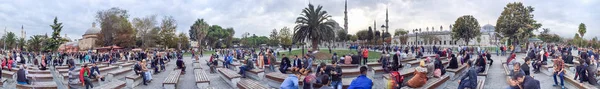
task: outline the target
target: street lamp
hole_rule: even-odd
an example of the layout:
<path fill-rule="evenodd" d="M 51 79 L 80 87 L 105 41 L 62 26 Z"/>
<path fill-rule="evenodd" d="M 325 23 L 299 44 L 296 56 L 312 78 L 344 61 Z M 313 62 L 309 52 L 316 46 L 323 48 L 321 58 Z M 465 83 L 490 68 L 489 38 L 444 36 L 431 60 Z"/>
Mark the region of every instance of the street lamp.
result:
<path fill-rule="evenodd" d="M 419 44 L 418 43 L 418 35 L 417 31 L 419 31 L 417 29 L 413 29 L 413 33 L 415 33 L 415 45 Z"/>

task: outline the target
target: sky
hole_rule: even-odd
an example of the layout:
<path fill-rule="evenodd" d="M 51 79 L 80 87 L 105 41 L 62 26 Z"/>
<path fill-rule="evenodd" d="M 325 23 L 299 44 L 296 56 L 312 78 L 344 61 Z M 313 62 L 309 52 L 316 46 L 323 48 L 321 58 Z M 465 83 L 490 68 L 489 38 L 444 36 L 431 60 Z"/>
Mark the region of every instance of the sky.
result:
<path fill-rule="evenodd" d="M 53 31 L 50 26 L 53 22 L 54 17 L 58 17 L 58 21 L 64 24 L 61 35 L 67 34 L 70 39 L 79 39 L 92 24 L 97 21 L 95 17 L 97 12 L 115 7 L 127 10 L 130 16 L 128 19 L 139 18 L 156 14 L 158 23 L 165 16 L 173 16 L 176 21 L 178 33 L 187 33 L 194 20 L 203 19 L 210 25 L 219 25 L 223 27 L 231 27 L 235 29 L 235 37 L 240 37 L 244 33 L 268 36 L 273 29 L 279 29 L 284 27 L 293 28 L 295 20 L 301 14 L 301 10 L 311 4 L 323 6 L 323 10 L 327 11 L 329 15 L 343 27 L 344 21 L 344 0 L 0 0 L 0 29 L 13 32 L 20 37 L 21 26 L 26 32 L 27 36 L 49 34 Z M 393 31 L 397 29 L 409 29 L 435 27 L 437 31 L 441 25 L 447 31 L 449 26 L 454 23 L 457 18 L 464 15 L 473 15 L 478 21 L 481 26 L 488 24 L 495 25 L 496 21 L 506 4 L 513 2 L 522 2 L 526 6 L 531 6 L 535 7 L 534 19 L 543 24 L 542 28 L 549 28 L 551 33 L 558 34 L 563 37 L 570 38 L 574 37 L 580 23 L 585 23 L 587 27 L 587 32 L 584 37 L 589 38 L 600 36 L 600 13 L 600 0 L 348 0 L 349 34 L 354 34 L 358 31 L 366 29 L 375 22 L 377 30 L 381 30 L 381 25 L 385 23 L 385 15 L 386 7 L 389 11 L 389 30 Z"/>

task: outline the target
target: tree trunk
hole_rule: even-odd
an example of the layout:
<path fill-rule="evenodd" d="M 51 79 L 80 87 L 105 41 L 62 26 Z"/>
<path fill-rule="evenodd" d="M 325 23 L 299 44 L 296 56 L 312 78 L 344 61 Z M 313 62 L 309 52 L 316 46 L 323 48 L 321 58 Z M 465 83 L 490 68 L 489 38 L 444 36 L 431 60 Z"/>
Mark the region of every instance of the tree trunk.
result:
<path fill-rule="evenodd" d="M 318 50 L 318 40 L 314 39 L 313 39 L 311 43 L 312 43 L 312 51 L 314 51 Z"/>

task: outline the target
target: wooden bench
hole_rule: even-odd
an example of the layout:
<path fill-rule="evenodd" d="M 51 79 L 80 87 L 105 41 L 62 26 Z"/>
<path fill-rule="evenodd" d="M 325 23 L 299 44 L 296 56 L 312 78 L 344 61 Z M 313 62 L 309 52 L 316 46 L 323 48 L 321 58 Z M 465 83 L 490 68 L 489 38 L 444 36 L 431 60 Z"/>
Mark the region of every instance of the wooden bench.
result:
<path fill-rule="evenodd" d="M 181 70 L 173 70 L 173 71 L 169 73 L 169 74 L 165 79 L 162 84 L 164 85 L 162 85 L 164 89 L 177 89 L 177 87 L 176 86 L 179 80 L 180 74 L 181 74 Z"/>
<path fill-rule="evenodd" d="M 132 68 L 134 64 L 135 66 L 135 63 L 134 63 L 122 63 L 124 64 L 119 64 L 120 68 Z"/>
<path fill-rule="evenodd" d="M 486 66 L 485 70 L 483 72 L 479 73 L 478 72 L 478 76 L 487 76 L 489 69 L 490 66 L 486 64 L 485 66 Z"/>
<path fill-rule="evenodd" d="M 127 75 L 129 75 L 135 73 L 132 70 L 132 68 L 122 68 L 124 69 L 119 69 L 114 71 L 108 72 L 106 77 L 108 81 L 116 80 L 120 79 L 126 76 Z"/>
<path fill-rule="evenodd" d="M 564 75 L 564 80 L 565 78 L 566 82 L 571 83 L 571 85 L 578 88 L 579 89 L 590 89 L 594 86 L 587 84 L 589 83 L 579 83 L 579 81 L 574 79 L 574 74 L 566 73 Z"/>
<path fill-rule="evenodd" d="M 4 82 L 8 79 L 4 78 L 1 78 L 0 81 L 0 86 L 3 86 Z"/>
<path fill-rule="evenodd" d="M 268 89 L 268 87 L 264 86 L 260 83 L 257 81 L 256 81 L 249 79 L 244 79 L 240 80 L 237 84 L 237 88 L 242 89 Z"/>
<path fill-rule="evenodd" d="M 367 66 L 371 67 L 376 66 L 382 66 L 382 64 L 378 62 L 371 62 L 367 63 Z M 356 67 L 353 68 L 356 68 L 359 66 L 357 64 Z M 391 64 L 391 63 L 390 62 L 390 64 Z"/>
<path fill-rule="evenodd" d="M 12 78 L 12 77 L 15 73 L 16 72 L 8 71 L 0 71 L 2 72 L 2 76 L 3 78 L 2 79 L 8 78 Z"/>
<path fill-rule="evenodd" d="M 254 69 L 247 71 L 245 71 L 247 76 L 256 80 L 262 80 L 264 77 L 265 73 L 263 69 L 259 69 L 255 68 Z"/>
<path fill-rule="evenodd" d="M 385 72 L 383 68 L 381 67 L 371 67 L 371 71 L 370 71 L 372 76 L 375 77 L 381 77 L 383 73 L 384 75 L 385 73 Z"/>
<path fill-rule="evenodd" d="M 125 87 L 127 85 L 125 85 L 126 83 L 122 81 L 116 80 L 117 81 L 112 81 L 105 84 L 98 86 L 96 86 L 92 89 L 121 89 Z"/>
<path fill-rule="evenodd" d="M 359 65 L 355 64 L 339 64 L 336 66 L 339 66 L 343 69 L 354 69 L 359 68 Z"/>
<path fill-rule="evenodd" d="M 35 82 L 34 84 L 30 85 L 26 85 L 16 84 L 16 88 L 19 89 L 58 89 L 58 88 L 55 82 Z"/>
<path fill-rule="evenodd" d="M 443 84 L 448 80 L 449 80 L 449 75 L 444 75 L 439 78 L 434 78 L 430 80 L 428 80 L 426 85 L 424 85 L 424 88 L 427 89 L 435 89 Z"/>
<path fill-rule="evenodd" d="M 509 76 L 510 74 L 511 69 L 507 69 L 510 68 L 506 65 L 508 64 L 502 64 L 504 72 L 506 76 Z"/>
<path fill-rule="evenodd" d="M 193 69 L 201 69 L 201 64 L 199 63 L 192 63 Z"/>
<path fill-rule="evenodd" d="M 435 89 L 443 84 L 448 80 L 449 80 L 449 76 L 448 75 L 444 75 L 439 78 L 432 78 L 428 80 L 427 80 L 426 84 L 421 87 L 417 88 L 411 88 L 407 86 L 402 87 L 402 89 Z"/>
<path fill-rule="evenodd" d="M 132 74 L 130 75 L 129 75 L 125 77 L 126 85 L 127 87 L 133 89 L 137 86 L 143 82 L 142 78 L 143 80 L 142 76 L 136 74 Z"/>
<path fill-rule="evenodd" d="M 207 76 L 207 75 L 203 70 L 199 69 L 194 69 L 196 84 L 197 88 L 202 89 L 208 87 L 210 85 L 210 81 L 208 77 Z"/>
<path fill-rule="evenodd" d="M 360 70 L 358 69 L 345 69 L 347 70 L 342 70 L 342 76 L 343 74 L 342 78 L 350 78 L 359 77 L 357 76 L 361 75 Z"/>
<path fill-rule="evenodd" d="M 484 89 L 485 79 L 478 79 L 477 84 L 477 89 Z"/>
<path fill-rule="evenodd" d="M 416 60 L 416 58 L 406 58 L 408 59 L 403 59 L 399 61 L 401 62 L 406 62 Z"/>
<path fill-rule="evenodd" d="M 220 77 L 224 80 L 231 86 L 235 88 L 237 87 L 237 81 L 238 83 L 241 79 L 241 75 L 237 74 L 235 71 L 224 68 L 219 68 L 217 69 L 220 74 Z"/>
<path fill-rule="evenodd" d="M 288 77 L 288 74 L 283 74 L 279 72 L 270 72 L 272 73 L 268 73 L 265 75 L 265 79 L 266 79 L 268 85 L 272 87 L 280 87 L 281 83 L 285 80 L 284 79 Z M 299 78 L 299 83 L 302 82 L 302 80 L 301 82 Z"/>
<path fill-rule="evenodd" d="M 460 72 L 467 67 L 465 66 L 467 65 L 461 65 L 457 68 L 453 69 L 446 69 L 446 71 L 456 73 Z"/>

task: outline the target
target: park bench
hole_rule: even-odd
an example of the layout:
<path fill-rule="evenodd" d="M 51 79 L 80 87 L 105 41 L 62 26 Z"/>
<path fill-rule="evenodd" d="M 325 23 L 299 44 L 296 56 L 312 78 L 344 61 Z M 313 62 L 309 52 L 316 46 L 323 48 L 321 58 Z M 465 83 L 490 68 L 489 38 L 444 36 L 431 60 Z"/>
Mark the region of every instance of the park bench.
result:
<path fill-rule="evenodd" d="M 197 88 L 202 89 L 208 87 L 210 85 L 210 81 L 208 77 L 207 76 L 207 75 L 203 70 L 199 69 L 194 69 L 195 81 Z"/>
<path fill-rule="evenodd" d="M 400 60 L 400 62 L 406 62 L 416 60 L 416 58 L 408 58 Z"/>
<path fill-rule="evenodd" d="M 381 67 L 370 67 L 371 69 L 371 73 L 375 75 L 373 76 L 378 75 L 384 74 L 384 71 L 385 73 L 384 69 Z"/>
<path fill-rule="evenodd" d="M 179 80 L 179 78 L 181 74 L 181 70 L 173 70 L 165 79 L 162 84 L 164 85 L 162 85 L 164 89 L 177 89 L 177 87 L 176 86 Z"/>
<path fill-rule="evenodd" d="M 16 88 L 19 89 L 58 89 L 58 88 L 55 82 L 36 82 L 30 85 L 28 85 L 16 84 Z"/>
<path fill-rule="evenodd" d="M 99 70 L 101 73 L 105 73 L 109 71 L 114 70 L 118 68 L 117 66 L 109 66 L 101 68 L 99 66 Z"/>
<path fill-rule="evenodd" d="M 28 72 L 30 73 L 28 74 L 51 74 L 50 71 L 51 70 L 31 70 L 31 68 Z M 70 69 L 57 69 L 59 73 L 68 73 L 68 70 Z"/>
<path fill-rule="evenodd" d="M 478 76 L 487 76 L 489 69 L 490 66 L 486 64 L 486 66 L 485 64 L 486 68 L 483 72 L 479 73 L 478 72 Z"/>
<path fill-rule="evenodd" d="M 243 79 L 241 80 L 237 83 L 237 87 L 240 89 L 268 89 L 268 87 L 264 86 L 257 81 L 256 81 L 249 79 Z"/>
<path fill-rule="evenodd" d="M 368 65 L 367 66 L 371 67 L 376 66 L 382 66 L 382 64 L 378 62 L 370 62 L 366 64 Z M 356 68 L 358 67 L 353 67 Z M 358 65 L 357 64 L 357 66 L 358 66 Z"/>
<path fill-rule="evenodd" d="M 354 69 L 359 68 L 359 65 L 355 64 L 339 64 L 336 66 L 339 66 L 343 69 Z M 330 63 L 329 65 L 331 65 Z"/>
<path fill-rule="evenodd" d="M 134 63 L 122 63 L 124 64 L 119 64 L 120 68 L 132 68 L 134 64 L 135 66 L 135 63 Z"/>
<path fill-rule="evenodd" d="M 112 81 L 113 80 L 117 80 L 122 78 L 126 76 L 127 75 L 135 73 L 132 70 L 132 68 L 124 68 L 122 69 L 118 69 L 114 71 L 108 72 L 106 77 L 107 79 Z"/>
<path fill-rule="evenodd" d="M 449 80 L 449 75 L 444 75 L 439 78 L 433 78 L 430 80 L 428 80 L 426 85 L 424 85 L 424 88 L 427 89 L 435 89 L 443 84 L 448 80 Z"/>
<path fill-rule="evenodd" d="M 15 75 L 15 72 L 9 71 L 1 71 L 2 73 L 3 80 L 5 78 L 9 78 L 13 76 L 14 73 Z"/>
<path fill-rule="evenodd" d="M 235 71 L 224 68 L 219 68 L 217 69 L 220 74 L 220 77 L 224 80 L 231 86 L 235 88 L 237 84 L 238 80 L 239 82 L 241 78 L 241 75 L 237 74 Z"/>
<path fill-rule="evenodd" d="M 134 89 L 135 86 L 137 86 L 143 82 L 142 78 L 143 80 L 142 76 L 136 74 L 132 74 L 130 75 L 129 75 L 125 77 L 126 85 L 128 88 Z"/>
<path fill-rule="evenodd" d="M 268 85 L 272 87 L 279 87 L 284 80 L 284 79 L 288 77 L 288 74 L 283 74 L 279 72 L 270 72 L 272 73 L 267 73 L 265 76 L 265 78 L 267 82 Z M 299 83 L 301 82 L 303 81 L 299 81 Z"/>
<path fill-rule="evenodd" d="M 201 64 L 199 63 L 192 63 L 193 69 L 201 69 Z"/>
<path fill-rule="evenodd" d="M 590 89 L 595 86 L 590 85 L 587 83 L 579 83 L 579 81 L 574 79 L 574 74 L 568 73 L 568 72 L 564 74 L 564 78 L 566 82 L 571 83 L 571 85 L 578 88 L 579 89 Z"/>
<path fill-rule="evenodd" d="M 427 80 L 426 84 L 421 87 L 417 88 L 411 88 L 407 86 L 402 87 L 402 89 L 435 89 L 443 84 L 448 80 L 449 80 L 449 76 L 448 75 L 444 75 L 439 78 L 431 78 Z"/>
<path fill-rule="evenodd" d="M 3 79 L 0 79 L 0 86 L 3 86 L 4 82 L 8 79 L 5 78 L 1 78 Z"/>
<path fill-rule="evenodd" d="M 477 84 L 477 89 L 484 89 L 485 79 L 478 79 Z"/>
<path fill-rule="evenodd" d="M 116 80 L 117 81 L 112 81 L 105 84 L 98 86 L 96 86 L 92 89 L 121 89 L 125 87 L 127 85 L 125 85 L 126 83 L 122 81 Z"/>
<path fill-rule="evenodd" d="M 504 72 L 506 76 L 509 76 L 510 72 L 512 69 L 508 69 L 510 68 L 506 65 L 508 64 L 502 64 Z"/>
<path fill-rule="evenodd" d="M 419 64 L 421 60 L 413 60 L 415 61 L 410 61 L 406 63 L 410 65 L 410 67 L 419 66 Z"/>
<path fill-rule="evenodd" d="M 343 69 L 342 72 L 342 78 L 353 78 L 358 76 L 361 75 L 360 70 L 355 68 L 356 69 Z"/>
<path fill-rule="evenodd" d="M 258 80 L 262 80 L 264 77 L 265 73 L 263 69 L 259 69 L 255 68 L 247 71 L 245 71 L 247 76 L 254 79 Z"/>

